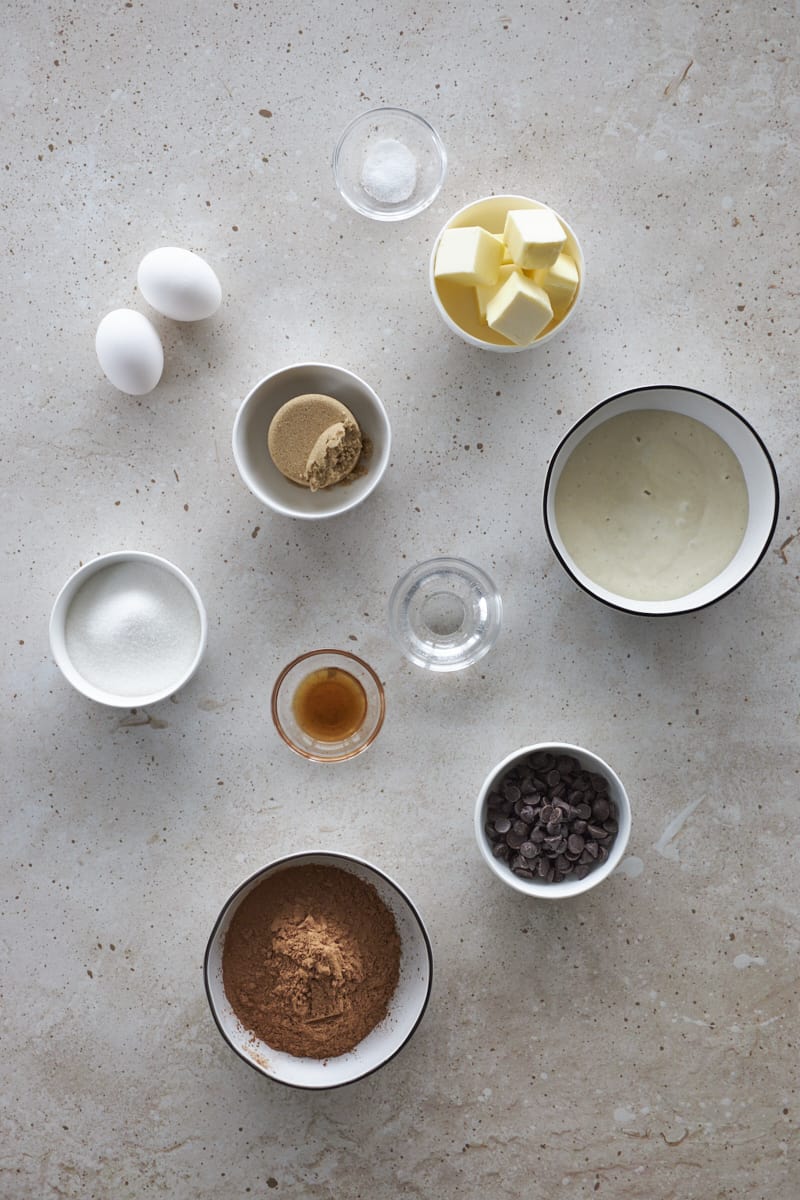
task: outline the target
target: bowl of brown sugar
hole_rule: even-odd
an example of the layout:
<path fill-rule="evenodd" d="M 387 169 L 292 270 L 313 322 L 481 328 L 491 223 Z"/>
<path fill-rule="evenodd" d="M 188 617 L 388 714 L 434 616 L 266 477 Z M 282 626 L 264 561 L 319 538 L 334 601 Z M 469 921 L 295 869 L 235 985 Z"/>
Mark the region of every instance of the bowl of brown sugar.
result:
<path fill-rule="evenodd" d="M 368 862 L 346 854 L 319 851 L 293 854 L 272 862 L 246 879 L 226 901 L 209 938 L 203 969 L 210 1010 L 225 1041 L 243 1060 L 266 1077 L 294 1087 L 312 1090 L 335 1088 L 367 1076 L 392 1059 L 413 1035 L 426 1009 L 432 983 L 432 950 L 425 926 L 415 906 L 398 884 Z"/>

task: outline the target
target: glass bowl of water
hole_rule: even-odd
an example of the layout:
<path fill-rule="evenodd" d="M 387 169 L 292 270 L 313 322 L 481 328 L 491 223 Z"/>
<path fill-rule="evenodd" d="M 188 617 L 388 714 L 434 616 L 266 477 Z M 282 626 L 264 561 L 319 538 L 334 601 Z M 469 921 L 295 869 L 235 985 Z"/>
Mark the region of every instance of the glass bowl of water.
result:
<path fill-rule="evenodd" d="M 385 107 L 371 110 L 358 116 L 346 126 L 334 150 L 332 163 L 336 185 L 342 197 L 357 213 L 379 221 L 395 221 L 409 218 L 425 210 L 438 195 L 445 177 L 447 162 L 446 150 L 436 130 L 423 118 L 402 108 Z"/>
<path fill-rule="evenodd" d="M 399 580 L 392 593 L 389 606 L 389 620 L 392 636 L 406 658 L 416 665 L 435 672 L 448 672 L 462 669 L 478 661 L 493 647 L 499 634 L 502 620 L 502 600 L 494 583 L 484 571 L 471 563 L 457 558 L 439 557 L 417 564 Z"/>

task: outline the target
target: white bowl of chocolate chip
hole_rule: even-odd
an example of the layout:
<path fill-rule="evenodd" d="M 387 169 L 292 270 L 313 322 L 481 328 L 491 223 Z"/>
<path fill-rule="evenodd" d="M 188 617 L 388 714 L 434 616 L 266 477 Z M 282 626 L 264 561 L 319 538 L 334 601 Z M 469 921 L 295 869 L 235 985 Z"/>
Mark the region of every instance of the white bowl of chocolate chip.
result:
<path fill-rule="evenodd" d="M 625 854 L 631 827 L 631 807 L 625 788 L 613 769 L 594 753 L 576 745 L 561 743 L 540 743 L 516 750 L 492 769 L 481 789 L 475 809 L 475 831 L 479 849 L 488 866 L 505 884 L 526 895 L 549 899 L 563 899 L 588 891 L 610 875 Z"/>

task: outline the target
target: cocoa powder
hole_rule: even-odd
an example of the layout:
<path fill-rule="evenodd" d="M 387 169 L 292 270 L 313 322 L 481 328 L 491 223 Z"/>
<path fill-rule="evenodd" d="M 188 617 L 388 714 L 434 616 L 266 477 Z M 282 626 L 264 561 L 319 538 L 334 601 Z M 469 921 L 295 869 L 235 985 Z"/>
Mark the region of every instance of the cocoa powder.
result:
<path fill-rule="evenodd" d="M 352 1049 L 383 1019 L 398 981 L 401 946 L 394 918 L 372 885 L 343 869 L 318 865 L 290 867 L 265 879 L 249 893 L 234 915 L 225 938 L 222 961 L 224 991 L 242 1025 L 272 1048 L 298 1056 L 321 1058 L 335 1057 Z"/>

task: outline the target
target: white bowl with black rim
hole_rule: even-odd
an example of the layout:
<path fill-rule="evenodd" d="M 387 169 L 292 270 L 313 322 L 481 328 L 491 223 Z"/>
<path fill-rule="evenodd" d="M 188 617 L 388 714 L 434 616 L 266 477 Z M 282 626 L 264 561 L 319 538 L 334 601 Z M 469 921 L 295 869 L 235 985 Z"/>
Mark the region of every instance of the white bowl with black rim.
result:
<path fill-rule="evenodd" d="M 628 613 L 659 616 L 692 613 L 718 601 L 739 586 L 755 569 L 765 555 L 775 530 L 779 506 L 779 489 L 776 469 L 766 446 L 752 425 L 730 405 L 696 389 L 679 386 L 651 386 L 627 390 L 608 398 L 586 413 L 566 434 L 553 455 L 546 474 L 543 502 L 545 530 L 555 555 L 570 577 L 584 590 L 607 605 Z M 609 555 L 617 552 L 616 532 L 625 527 L 637 503 L 651 504 L 655 489 L 641 485 L 650 478 L 666 483 L 662 524 L 633 524 L 640 539 L 638 550 L 643 562 L 653 548 L 653 537 L 671 538 L 679 521 L 692 528 L 692 542 L 684 532 L 671 561 L 671 584 L 663 598 L 656 593 L 662 583 L 651 583 L 651 595 L 624 594 L 630 589 L 612 585 L 614 562 L 608 575 L 599 579 L 598 556 L 580 558 L 579 543 L 573 536 L 575 523 L 568 529 L 564 495 L 566 471 L 585 456 L 588 436 L 602 432 L 613 419 L 653 414 L 662 422 L 671 415 L 693 418 L 702 428 L 698 449 L 709 430 L 730 450 L 744 486 L 739 529 L 735 534 L 729 559 L 710 565 L 707 576 L 684 574 L 687 581 L 681 588 L 681 563 L 701 545 L 700 536 L 713 548 L 712 525 L 703 526 L 704 503 L 711 513 L 716 499 L 718 510 L 727 511 L 727 495 L 720 491 L 722 475 L 716 476 L 711 459 L 695 453 L 686 463 L 687 480 L 703 480 L 705 501 L 682 499 L 675 472 L 660 477 L 653 458 L 649 477 L 640 472 L 639 450 L 622 443 L 611 469 L 606 494 L 595 494 L 583 526 L 593 551 L 603 553 L 606 528 L 612 531 L 608 539 Z M 725 504 L 717 502 L 725 494 Z"/>
<path fill-rule="evenodd" d="M 390 877 L 369 862 L 352 855 L 337 852 L 313 851 L 294 853 L 271 862 L 244 880 L 225 902 L 210 935 L 204 959 L 205 988 L 212 1015 L 224 1040 L 238 1056 L 264 1077 L 298 1089 L 319 1090 L 336 1088 L 366 1077 L 390 1061 L 408 1043 L 422 1019 L 431 993 L 433 964 L 432 948 L 422 917 L 405 891 Z M 240 1023 L 226 994 L 223 982 L 223 951 L 226 934 L 241 902 L 265 879 L 289 868 L 314 865 L 343 869 L 372 886 L 394 917 L 401 945 L 399 979 L 384 1019 L 351 1052 L 328 1059 L 298 1057 L 272 1048 Z"/>
<path fill-rule="evenodd" d="M 625 854 L 631 831 L 631 806 L 625 787 L 616 772 L 599 756 L 586 748 L 569 743 L 543 742 L 519 748 L 508 755 L 489 772 L 478 795 L 474 816 L 474 828 L 479 851 L 491 871 L 507 886 L 524 895 L 544 900 L 563 900 L 585 893 L 606 879 L 617 867 Z M 608 786 L 603 792 L 611 801 L 617 830 L 607 841 L 606 856 L 594 865 L 582 879 L 571 873 L 558 881 L 548 882 L 537 877 L 526 878 L 516 874 L 511 865 L 516 850 L 512 849 L 508 857 L 501 858 L 494 852 L 498 839 L 492 837 L 488 828 L 492 795 L 502 788 L 510 772 L 519 767 L 526 769 L 542 755 L 549 756 L 553 761 L 546 771 L 557 770 L 559 759 L 570 758 L 576 760 L 582 774 L 602 776 Z M 514 813 L 512 819 L 518 819 L 519 815 Z M 531 766 L 531 773 L 539 769 Z"/>

